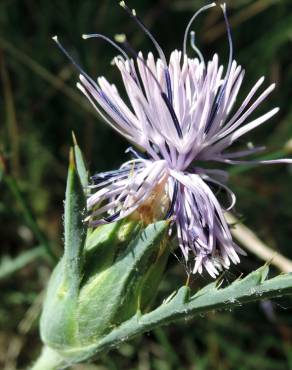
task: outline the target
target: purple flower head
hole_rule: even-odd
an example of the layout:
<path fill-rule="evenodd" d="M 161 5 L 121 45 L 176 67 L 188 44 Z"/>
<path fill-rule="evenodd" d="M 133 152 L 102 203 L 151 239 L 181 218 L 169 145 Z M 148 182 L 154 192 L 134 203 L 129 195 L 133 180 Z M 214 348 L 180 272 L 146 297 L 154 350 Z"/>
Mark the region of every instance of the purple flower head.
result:
<path fill-rule="evenodd" d="M 127 42 L 124 36 L 119 36 L 120 45 L 100 34 L 84 35 L 85 39 L 95 37 L 104 39 L 119 51 L 119 55 L 114 59 L 115 65 L 119 69 L 130 104 L 125 103 L 114 84 L 109 83 L 103 76 L 94 81 L 73 61 L 81 73 L 78 87 L 92 104 L 100 116 L 119 133 L 132 143 L 138 149 L 128 148 L 134 158 L 120 166 L 119 170 L 96 174 L 93 178 L 95 192 L 88 198 L 88 208 L 92 225 L 98 225 L 123 219 L 158 198 L 166 220 L 171 218 L 172 228 L 176 229 L 178 242 L 189 270 L 193 273 L 202 273 L 204 269 L 214 278 L 222 268 L 229 268 L 231 260 L 234 264 L 239 262 L 238 254 L 244 253 L 233 241 L 224 213 L 233 208 L 236 200 L 234 194 L 226 185 L 228 172 L 217 169 L 207 169 L 202 165 L 204 161 L 221 162 L 230 164 L 247 163 L 240 158 L 265 149 L 261 147 L 253 147 L 237 152 L 225 151 L 235 142 L 245 134 L 265 122 L 280 110 L 275 108 L 255 119 L 249 120 L 251 114 L 271 92 L 275 88 L 274 83 L 256 97 L 255 96 L 264 81 L 263 77 L 258 80 L 237 110 L 233 109 L 244 77 L 244 70 L 233 59 L 233 52 L 230 28 L 228 23 L 225 6 L 221 6 L 226 25 L 230 51 L 228 64 L 226 68 L 219 64 L 218 55 L 214 54 L 213 58 L 206 63 L 195 43 L 195 35 L 190 29 L 197 15 L 216 4 L 211 4 L 199 9 L 189 22 L 185 32 L 182 51 L 172 51 L 168 62 L 161 48 L 134 11 L 129 9 L 123 2 L 121 4 L 152 41 L 159 55 L 157 59 L 151 53 L 145 58 L 141 52 L 136 53 Z M 227 195 L 228 204 L 223 207 L 215 195 L 219 190 Z M 282 160 L 250 162 L 254 163 L 291 163 L 291 160 Z M 192 54 L 187 53 L 186 43 L 189 36 L 191 40 Z M 55 37 L 56 42 L 71 60 L 69 55 Z"/>

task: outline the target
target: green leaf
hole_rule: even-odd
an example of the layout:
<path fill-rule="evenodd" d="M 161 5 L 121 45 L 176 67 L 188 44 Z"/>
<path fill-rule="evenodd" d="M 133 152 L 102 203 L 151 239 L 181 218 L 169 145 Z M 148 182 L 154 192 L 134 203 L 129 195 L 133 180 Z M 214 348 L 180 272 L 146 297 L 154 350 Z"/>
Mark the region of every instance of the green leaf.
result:
<path fill-rule="evenodd" d="M 44 257 L 46 253 L 45 254 L 45 249 L 43 246 L 39 246 L 30 250 L 23 252 L 16 257 L 15 258 L 5 257 L 7 256 L 2 257 L 1 261 L 0 262 L 0 279 L 3 279 L 7 277 L 21 269 L 31 262 L 40 257 Z"/>
<path fill-rule="evenodd" d="M 216 282 L 208 285 L 193 295 L 188 287 L 184 286 L 179 289 L 174 296 L 163 303 L 157 308 L 147 314 L 142 314 L 138 311 L 133 317 L 116 327 L 112 327 L 110 332 L 100 339 L 96 341 L 92 337 L 92 343 L 84 346 L 80 345 L 58 351 L 59 355 L 65 360 L 71 363 L 81 362 L 118 346 L 125 341 L 161 326 L 179 320 L 192 318 L 199 314 L 205 313 L 211 310 L 224 309 L 229 309 L 247 303 L 263 299 L 272 298 L 292 294 L 292 273 L 280 275 L 267 281 L 268 266 L 264 266 L 259 269 L 251 273 L 243 279 L 239 279 L 225 288 L 220 288 Z"/>
<path fill-rule="evenodd" d="M 108 350 L 131 338 L 160 326 L 182 319 L 189 319 L 197 315 L 216 309 L 229 309 L 250 302 L 256 301 L 262 299 L 272 298 L 292 294 L 292 273 L 280 275 L 269 280 L 265 280 L 268 272 L 268 266 L 263 267 L 251 273 L 242 280 L 238 280 L 227 287 L 220 289 L 213 283 L 191 296 L 189 288 L 184 286 L 180 288 L 174 297 L 166 303 L 164 303 L 154 310 L 143 315 L 139 314 L 136 315 L 113 330 L 98 343 L 92 345 L 92 348 L 87 348 L 87 353 L 83 359 L 81 356 L 80 360 L 90 357 L 94 354 Z"/>
<path fill-rule="evenodd" d="M 15 198 L 19 205 L 26 223 L 38 241 L 45 249 L 49 257 L 52 261 L 56 262 L 57 259 L 53 252 L 51 247 L 46 237 L 40 228 L 36 219 L 31 209 L 29 204 L 25 198 L 19 186 L 18 181 L 14 177 L 3 174 L 3 179 L 12 194 Z"/>

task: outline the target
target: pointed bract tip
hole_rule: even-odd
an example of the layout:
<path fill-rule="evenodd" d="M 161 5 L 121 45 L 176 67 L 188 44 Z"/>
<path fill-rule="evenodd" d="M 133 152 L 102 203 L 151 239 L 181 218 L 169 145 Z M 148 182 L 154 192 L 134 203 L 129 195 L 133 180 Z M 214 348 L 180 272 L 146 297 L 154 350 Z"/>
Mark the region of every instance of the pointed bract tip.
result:
<path fill-rule="evenodd" d="M 74 146 L 78 146 L 78 145 L 74 131 L 72 131 L 72 138 Z"/>
<path fill-rule="evenodd" d="M 126 35 L 124 34 L 116 34 L 114 37 L 115 41 L 120 43 L 124 43 L 126 40 Z"/>
<path fill-rule="evenodd" d="M 58 36 L 56 35 L 52 37 L 52 40 L 56 42 L 58 42 Z"/>
<path fill-rule="evenodd" d="M 134 9 L 132 9 L 132 13 L 135 18 L 137 15 L 136 10 Z"/>
<path fill-rule="evenodd" d="M 91 36 L 87 34 L 82 34 L 82 39 L 86 39 L 85 40 L 89 38 Z"/>
<path fill-rule="evenodd" d="M 119 5 L 124 8 L 126 8 L 126 4 L 125 1 L 120 1 Z"/>

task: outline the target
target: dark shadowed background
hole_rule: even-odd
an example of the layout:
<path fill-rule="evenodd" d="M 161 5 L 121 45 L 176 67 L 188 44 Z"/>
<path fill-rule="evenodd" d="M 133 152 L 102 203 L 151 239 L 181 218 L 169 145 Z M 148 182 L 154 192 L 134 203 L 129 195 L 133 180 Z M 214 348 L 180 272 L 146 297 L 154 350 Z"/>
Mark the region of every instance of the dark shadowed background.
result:
<path fill-rule="evenodd" d="M 99 171 L 114 168 L 127 158 L 125 151 L 127 143 L 96 117 L 89 105 L 74 86 L 79 75 L 50 38 L 56 33 L 69 51 L 91 76 L 103 75 L 120 86 L 119 73 L 110 63 L 116 51 L 101 40 L 81 40 L 81 34 L 99 32 L 111 37 L 118 33 L 126 33 L 133 46 L 145 54 L 154 48 L 149 40 L 118 5 L 118 1 L 108 0 L 52 0 L 0 0 L 0 77 L 1 81 L 0 112 L 0 226 L 1 244 L 0 281 L 0 367 L 6 370 L 23 369 L 36 357 L 40 349 L 37 325 L 45 286 L 53 266 L 48 251 L 60 257 L 62 251 L 62 215 L 69 147 L 71 143 L 71 131 L 75 132 L 92 174 Z M 292 370 L 292 299 L 287 298 L 241 307 L 231 312 L 216 312 L 151 333 L 128 343 L 99 360 L 91 367 L 79 366 L 74 369 L 193 370 Z M 239 0 L 227 2 L 230 22 L 232 27 L 236 60 L 246 68 L 245 81 L 240 96 L 241 100 L 262 75 L 267 76 L 265 86 L 276 81 L 277 87 L 272 95 L 255 113 L 259 115 L 275 106 L 281 106 L 280 114 L 243 139 L 258 144 L 267 144 L 266 159 L 292 155 L 292 73 L 291 62 L 292 30 L 292 4 L 290 0 Z M 239 216 L 272 248 L 292 259 L 292 168 L 286 165 L 260 167 L 230 167 L 230 187 L 238 194 L 237 211 Z M 181 48 L 184 29 L 190 17 L 206 1 L 192 0 L 129 1 L 128 5 L 136 9 L 168 55 L 172 50 Z M 228 45 L 222 13 L 218 7 L 202 15 L 195 24 L 198 43 L 207 60 L 217 51 L 223 64 L 228 60 Z M 265 263 L 250 253 L 241 263 L 224 274 L 227 283 Z M 183 267 L 172 257 L 167 275 L 161 290 L 172 290 L 185 282 Z M 206 276 L 192 282 L 194 289 L 206 283 L 210 279 Z"/>

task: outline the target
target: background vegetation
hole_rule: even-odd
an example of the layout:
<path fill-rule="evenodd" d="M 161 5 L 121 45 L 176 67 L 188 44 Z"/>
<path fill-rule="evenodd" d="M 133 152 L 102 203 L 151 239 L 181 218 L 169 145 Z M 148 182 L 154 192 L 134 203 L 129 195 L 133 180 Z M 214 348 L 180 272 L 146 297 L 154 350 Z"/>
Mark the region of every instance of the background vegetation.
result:
<path fill-rule="evenodd" d="M 51 37 L 57 33 L 68 49 L 92 76 L 104 75 L 110 80 L 120 84 L 118 73 L 110 64 L 115 51 L 98 40 L 83 41 L 80 37 L 82 33 L 100 32 L 110 36 L 123 32 L 127 33 L 132 44 L 146 53 L 152 46 L 148 39 L 136 27 L 114 0 L 51 0 L 0 0 L 0 76 L 1 82 L 0 161 L 1 177 L 0 224 L 1 246 L 0 279 L 1 298 L 0 305 L 0 367 L 6 370 L 23 369 L 37 356 L 40 349 L 37 325 L 45 286 L 54 263 L 54 257 L 62 254 L 62 217 L 68 154 L 72 129 L 76 134 L 92 173 L 118 166 L 127 156 L 123 153 L 128 144 L 99 120 L 75 87 L 78 74 L 52 42 Z M 251 305 L 231 312 L 218 312 L 160 330 L 125 344 L 86 369 L 181 370 L 232 370 L 281 370 L 292 369 L 292 299 L 280 300 Z M 266 86 L 271 81 L 277 82 L 277 89 L 257 114 L 276 106 L 281 106 L 280 114 L 245 140 L 268 145 L 267 157 L 291 156 L 292 122 L 291 91 L 292 81 L 291 54 L 292 28 L 292 5 L 290 0 L 238 0 L 227 2 L 233 34 L 236 59 L 246 68 L 246 76 L 241 98 L 263 74 L 267 76 Z M 231 186 L 238 195 L 237 211 L 247 225 L 256 230 L 257 235 L 277 251 L 291 258 L 292 227 L 291 166 L 280 165 L 258 168 L 230 167 Z M 189 18 L 206 1 L 192 0 L 141 0 L 137 2 L 129 0 L 128 4 L 136 9 L 162 45 L 166 53 L 181 47 L 184 28 Z M 216 50 L 223 62 L 227 61 L 228 49 L 222 14 L 217 7 L 196 22 L 197 36 L 207 60 Z M 173 256 L 170 262 L 167 278 L 162 285 L 162 291 L 181 285 L 185 279 L 183 268 Z M 238 265 L 225 274 L 226 282 L 261 265 L 262 261 L 250 254 Z M 206 283 L 209 277 L 192 281 L 194 289 Z M 82 370 L 86 366 L 74 367 Z"/>

